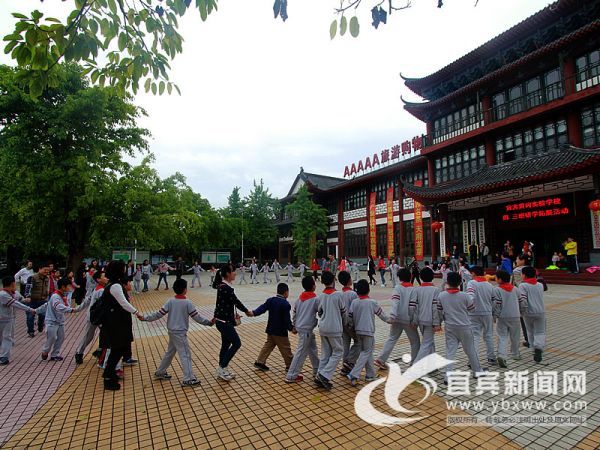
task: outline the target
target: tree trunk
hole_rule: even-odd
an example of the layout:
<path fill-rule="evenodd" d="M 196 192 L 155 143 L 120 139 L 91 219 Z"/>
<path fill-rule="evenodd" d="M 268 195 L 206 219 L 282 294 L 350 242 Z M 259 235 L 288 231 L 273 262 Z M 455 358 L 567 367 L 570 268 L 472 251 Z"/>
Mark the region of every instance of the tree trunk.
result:
<path fill-rule="evenodd" d="M 76 271 L 84 258 L 89 234 L 91 221 L 88 219 L 82 219 L 75 223 L 67 223 L 66 228 L 67 232 L 68 246 L 67 271 Z"/>

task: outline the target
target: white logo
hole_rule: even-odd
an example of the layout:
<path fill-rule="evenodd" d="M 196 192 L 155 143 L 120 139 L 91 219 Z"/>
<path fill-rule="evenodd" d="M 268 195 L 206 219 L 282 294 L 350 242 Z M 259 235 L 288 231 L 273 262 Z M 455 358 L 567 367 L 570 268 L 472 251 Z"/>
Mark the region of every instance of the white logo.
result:
<path fill-rule="evenodd" d="M 354 404 L 356 413 L 360 418 L 370 424 L 377 426 L 389 426 L 408 424 L 426 418 L 427 415 L 415 417 L 395 417 L 378 411 L 372 404 L 370 398 L 372 392 L 381 384 L 387 381 L 385 388 L 385 400 L 389 407 L 398 412 L 407 415 L 413 415 L 421 412 L 407 409 L 400 404 L 399 397 L 406 387 L 416 381 L 424 387 L 426 393 L 417 405 L 421 404 L 428 398 L 437 391 L 437 383 L 426 375 L 435 370 L 445 367 L 453 362 L 434 353 L 420 360 L 403 373 L 397 363 L 389 363 L 389 372 L 388 376 L 376 380 L 363 387 L 357 395 Z"/>

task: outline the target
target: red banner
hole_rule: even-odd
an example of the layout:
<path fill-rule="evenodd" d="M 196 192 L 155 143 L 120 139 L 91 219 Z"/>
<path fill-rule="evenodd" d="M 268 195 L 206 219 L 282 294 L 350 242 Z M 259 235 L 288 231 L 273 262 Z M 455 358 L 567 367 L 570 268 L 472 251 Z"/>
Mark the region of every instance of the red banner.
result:
<path fill-rule="evenodd" d="M 377 248 L 376 225 L 376 193 L 371 191 L 369 201 L 369 254 L 375 258 L 377 257 Z"/>
<path fill-rule="evenodd" d="M 393 214 L 394 188 L 390 186 L 387 190 L 387 245 L 387 255 L 389 259 L 395 254 L 394 235 Z"/>
<path fill-rule="evenodd" d="M 422 205 L 414 199 L 414 238 L 415 256 L 416 260 L 421 261 L 424 259 L 424 242 L 422 209 Z M 418 180 L 414 182 L 414 186 L 422 186 L 422 180 Z"/>

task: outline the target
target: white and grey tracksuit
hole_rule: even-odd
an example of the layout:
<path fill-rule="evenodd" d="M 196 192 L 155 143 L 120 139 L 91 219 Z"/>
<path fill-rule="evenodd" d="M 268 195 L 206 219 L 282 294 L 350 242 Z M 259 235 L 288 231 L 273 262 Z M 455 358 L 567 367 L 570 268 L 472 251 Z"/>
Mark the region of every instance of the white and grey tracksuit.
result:
<path fill-rule="evenodd" d="M 353 281 L 356 282 L 359 280 L 359 266 L 357 263 L 353 262 L 351 263 L 350 264 L 350 273 L 351 271 Z"/>
<path fill-rule="evenodd" d="M 245 265 L 243 264 L 241 264 L 239 268 L 240 274 L 240 279 L 238 283 L 239 284 L 248 284 L 247 280 L 246 279 L 246 273 L 247 269 Z"/>
<path fill-rule="evenodd" d="M 343 355 L 343 331 L 347 321 L 347 312 L 342 293 L 332 288 L 327 288 L 323 293 L 318 296 L 318 304 L 319 330 L 321 337 L 321 356 L 318 373 L 327 379 L 331 380 Z"/>
<path fill-rule="evenodd" d="M 192 367 L 192 360 L 188 340 L 187 333 L 189 329 L 189 318 L 203 325 L 212 326 L 212 322 L 200 315 L 192 302 L 185 297 L 181 298 L 176 297 L 168 300 L 162 308 L 155 312 L 144 316 L 145 321 L 154 321 L 159 319 L 168 314 L 167 323 L 167 327 L 169 338 L 168 346 L 159 366 L 155 372 L 157 376 L 165 374 L 176 353 L 180 356 L 179 357 L 183 372 L 183 382 L 196 379 Z"/>
<path fill-rule="evenodd" d="M 467 294 L 456 289 L 452 289 L 440 293 L 434 301 L 433 326 L 441 326 L 442 321 L 445 321 L 446 355 L 446 359 L 450 360 L 454 360 L 459 344 L 461 345 L 468 358 L 472 370 L 476 373 L 482 371 L 475 347 L 471 322 L 469 314 L 475 307 L 473 302 Z M 446 367 L 446 372 L 453 372 L 453 363 Z"/>
<path fill-rule="evenodd" d="M 0 292 L 0 359 L 10 360 L 10 353 L 14 343 L 14 333 L 15 309 L 19 309 L 28 312 L 34 312 L 35 310 L 22 303 L 23 298 L 19 292 L 11 292 L 3 288 Z"/>
<path fill-rule="evenodd" d="M 272 281 L 269 276 L 269 265 L 265 263 L 261 269 L 261 272 L 263 272 L 263 283 L 271 283 Z"/>
<path fill-rule="evenodd" d="M 307 356 L 309 357 L 313 370 L 313 376 L 316 376 L 319 366 L 319 361 L 316 340 L 313 330 L 317 325 L 317 315 L 319 304 L 319 300 L 316 294 L 312 292 L 302 292 L 292 308 L 292 324 L 296 329 L 298 337 L 298 344 L 286 376 L 287 380 L 294 380 L 300 373 Z"/>
<path fill-rule="evenodd" d="M 532 284 L 525 280 L 518 286 L 520 303 L 522 308 L 522 314 L 525 324 L 529 341 L 534 349 L 544 350 L 546 342 L 546 319 L 543 295 L 543 285 L 538 282 Z"/>
<path fill-rule="evenodd" d="M 194 289 L 195 285 L 196 280 L 198 283 L 198 287 L 202 287 L 201 282 L 201 272 L 205 270 L 198 264 L 194 264 L 190 269 L 193 273 L 193 279 L 192 277 L 191 287 Z"/>
<path fill-rule="evenodd" d="M 258 284 L 257 278 L 258 268 L 257 264 L 256 263 L 252 263 L 250 266 L 251 276 L 251 284 Z"/>
<path fill-rule="evenodd" d="M 300 263 L 298 267 L 298 268 L 300 272 L 300 281 L 304 277 L 306 269 L 306 265 L 304 263 Z"/>
<path fill-rule="evenodd" d="M 86 298 L 79 308 L 82 309 L 89 308 L 87 311 L 87 318 L 84 333 L 81 340 L 79 345 L 76 351 L 77 354 L 84 354 L 87 347 L 94 339 L 96 330 L 98 327 L 92 324 L 90 320 L 90 312 L 91 308 L 101 297 L 104 291 L 104 287 L 97 287 L 90 297 L 86 297 Z"/>
<path fill-rule="evenodd" d="M 137 294 L 141 292 L 142 272 L 141 267 L 140 269 L 136 269 L 133 276 L 134 288 L 134 292 Z"/>
<path fill-rule="evenodd" d="M 433 302 L 442 290 L 431 283 L 423 282 L 422 285 L 416 288 L 417 298 L 417 307 L 418 323 L 422 338 L 419 351 L 414 362 L 416 362 L 431 354 L 435 353 L 435 348 L 433 326 Z"/>
<path fill-rule="evenodd" d="M 400 267 L 397 263 L 392 263 L 390 267 L 391 274 L 392 288 L 395 288 L 398 284 L 398 278 L 397 274 Z"/>
<path fill-rule="evenodd" d="M 282 268 L 279 264 L 278 262 L 273 262 L 271 268 L 271 269 L 275 274 L 276 283 L 279 283 L 280 281 L 280 271 Z"/>
<path fill-rule="evenodd" d="M 287 272 L 287 282 L 294 282 L 293 272 L 294 268 L 295 267 L 291 264 L 289 262 L 286 266 Z"/>
<path fill-rule="evenodd" d="M 513 358 L 517 358 L 521 355 L 519 350 L 520 342 L 520 311 L 518 290 L 512 284 L 507 283 L 505 287 L 504 283 L 497 288 L 496 301 L 498 305 L 494 314 L 497 318 L 496 329 L 498 336 L 498 357 L 506 360 L 507 356 L 507 346 L 509 338 L 511 351 Z"/>
<path fill-rule="evenodd" d="M 61 347 L 64 341 L 64 326 L 66 319 L 65 314 L 76 312 L 76 309 L 70 307 L 65 304 L 62 297 L 58 293 L 53 293 L 47 303 L 36 309 L 37 314 L 45 314 L 46 331 L 47 337 L 42 349 L 42 353 L 46 354 L 50 353 L 51 358 L 60 356 Z"/>
<path fill-rule="evenodd" d="M 343 336 L 343 363 L 355 364 L 358 358 L 360 351 L 355 331 L 351 320 L 348 320 L 347 324 L 344 329 Z M 347 312 L 350 312 L 350 307 L 354 299 L 358 298 L 358 294 L 353 289 L 344 287 L 342 290 L 342 294 Z"/>
<path fill-rule="evenodd" d="M 375 300 L 367 297 L 360 297 L 353 300 L 350 307 L 349 318 L 353 321 L 357 339 L 357 343 L 360 353 L 355 365 L 349 375 L 354 378 L 359 378 L 363 367 L 366 371 L 366 378 L 374 378 L 376 374 L 373 355 L 375 340 L 374 342 L 375 324 L 374 317 L 377 316 L 384 321 L 388 322 L 389 318 Z"/>
<path fill-rule="evenodd" d="M 400 283 L 394 288 L 394 292 L 391 298 L 391 305 L 390 316 L 391 324 L 389 337 L 385 343 L 382 351 L 379 355 L 377 359 L 382 362 L 386 362 L 400 337 L 403 331 L 407 335 L 411 348 L 411 361 L 415 360 L 418 354 L 420 347 L 420 341 L 418 332 L 416 328 L 418 320 L 417 313 L 417 293 L 415 288 L 409 283 Z"/>
<path fill-rule="evenodd" d="M 472 325 L 476 351 L 478 351 L 479 343 L 482 336 L 486 344 L 487 354 L 487 360 L 496 360 L 493 338 L 493 318 L 492 314 L 497 295 L 496 293 L 497 289 L 489 282 L 480 280 L 472 280 L 467 283 L 467 288 L 466 293 L 474 304 L 474 309 L 469 312 Z"/>

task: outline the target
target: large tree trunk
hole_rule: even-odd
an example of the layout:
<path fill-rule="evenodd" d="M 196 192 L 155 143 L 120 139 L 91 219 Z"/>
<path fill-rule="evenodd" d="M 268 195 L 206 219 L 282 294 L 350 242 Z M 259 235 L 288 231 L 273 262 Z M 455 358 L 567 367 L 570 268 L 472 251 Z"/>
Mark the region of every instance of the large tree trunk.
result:
<path fill-rule="evenodd" d="M 68 248 L 67 271 L 76 271 L 85 256 L 85 252 L 89 236 L 90 226 L 90 219 L 84 219 L 75 223 L 67 223 L 66 227 L 68 243 Z"/>

